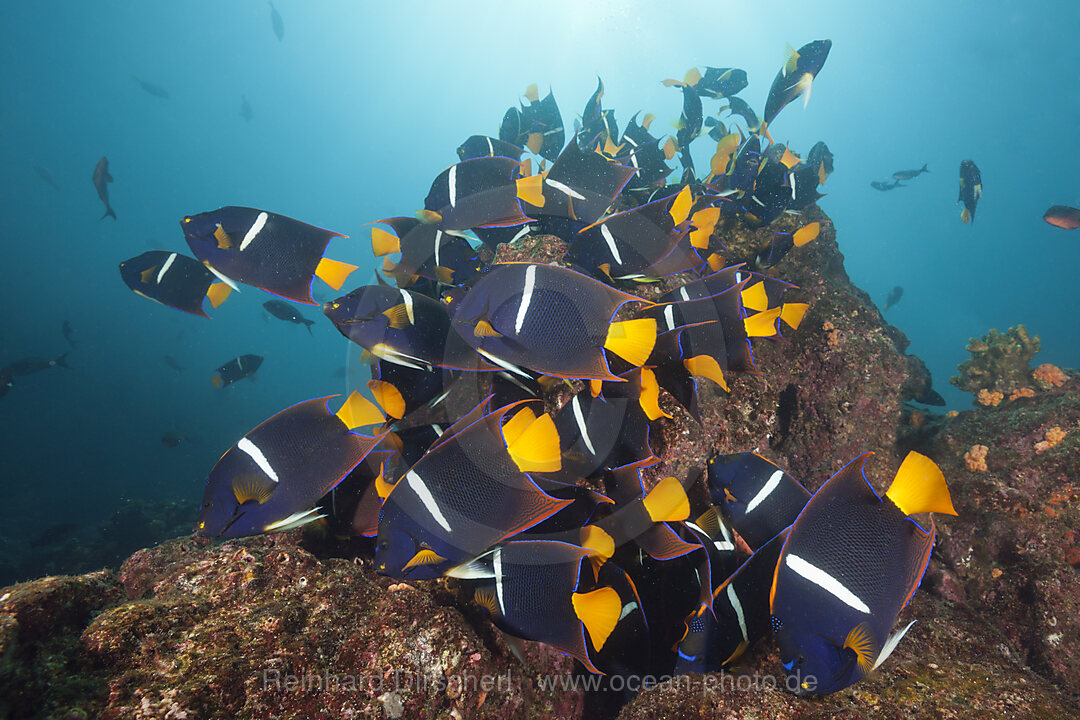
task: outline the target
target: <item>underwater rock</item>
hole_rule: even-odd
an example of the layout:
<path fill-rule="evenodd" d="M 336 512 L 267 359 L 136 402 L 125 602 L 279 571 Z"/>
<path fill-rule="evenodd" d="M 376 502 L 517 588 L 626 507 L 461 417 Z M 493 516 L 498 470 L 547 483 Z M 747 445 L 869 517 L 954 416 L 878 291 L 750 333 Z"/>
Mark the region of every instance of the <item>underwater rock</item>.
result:
<path fill-rule="evenodd" d="M 958 517 L 939 523 L 935 557 L 923 586 L 933 585 L 936 592 L 958 594 L 975 611 L 995 624 L 1019 660 L 1072 693 L 1080 693 L 1080 667 L 1075 660 L 1075 650 L 1080 642 L 1080 531 L 1080 413 L 1080 383 L 1074 377 L 1061 387 L 992 407 L 963 412 L 945 423 L 928 451 L 949 479 Z M 981 445 L 990 448 L 980 463 L 970 463 L 970 448 Z M 943 592 L 941 582 L 951 583 L 953 589 Z"/>
<path fill-rule="evenodd" d="M 949 379 L 952 384 L 977 396 L 978 402 L 983 405 L 997 405 L 1001 399 L 1025 388 L 1032 388 L 1037 384 L 1030 362 L 1041 347 L 1038 336 L 1031 337 L 1023 325 L 1018 325 L 1001 334 L 995 328 L 980 339 L 971 338 L 967 346 L 972 358 L 963 362 L 958 368 L 960 374 Z"/>

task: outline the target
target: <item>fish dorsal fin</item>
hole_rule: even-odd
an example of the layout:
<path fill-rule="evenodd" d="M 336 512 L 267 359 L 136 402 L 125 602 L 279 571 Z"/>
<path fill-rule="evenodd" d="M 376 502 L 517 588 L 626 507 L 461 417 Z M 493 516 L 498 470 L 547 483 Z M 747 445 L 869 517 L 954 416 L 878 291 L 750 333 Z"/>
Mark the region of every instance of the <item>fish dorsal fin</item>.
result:
<path fill-rule="evenodd" d="M 793 235 L 793 242 L 796 247 L 801 247 L 805 245 L 818 237 L 820 230 L 820 222 L 812 222 L 798 229 Z"/>
<path fill-rule="evenodd" d="M 864 676 L 873 669 L 875 659 L 878 655 L 870 629 L 866 623 L 861 623 L 849 631 L 844 641 L 843 647 L 851 650 L 856 654 L 858 665 Z"/>
<path fill-rule="evenodd" d="M 376 403 L 389 416 L 399 420 L 405 413 L 405 401 L 401 392 L 390 382 L 370 379 L 367 384 L 373 395 Z"/>
<path fill-rule="evenodd" d="M 872 667 L 871 670 L 875 669 L 881 665 L 891 654 L 908 631 L 916 622 L 913 620 L 901 630 L 889 637 L 884 644 L 882 649 Z"/>
<path fill-rule="evenodd" d="M 336 290 L 340 290 L 348 276 L 359 267 L 357 266 L 323 257 L 320 261 L 314 274 Z"/>
<path fill-rule="evenodd" d="M 689 503 L 685 490 L 676 477 L 668 477 L 661 481 L 644 497 L 642 502 L 651 519 L 655 522 L 681 521 L 688 518 L 690 512 Z"/>
<path fill-rule="evenodd" d="M 912 450 L 906 457 L 885 495 L 903 512 L 907 515 L 929 512 L 956 515 L 944 476 L 936 464 L 927 457 Z"/>
<path fill-rule="evenodd" d="M 350 429 L 370 425 L 381 424 L 387 419 L 379 407 L 363 396 L 355 389 L 335 415 Z"/>
<path fill-rule="evenodd" d="M 261 473 L 243 473 L 234 477 L 231 484 L 233 494 L 239 504 L 254 500 L 261 505 L 269 499 L 277 485 L 272 479 Z"/>
<path fill-rule="evenodd" d="M 616 590 L 609 587 L 603 587 L 586 593 L 573 593 L 571 598 L 575 613 L 585 627 L 594 648 L 600 651 L 618 622 L 622 607 L 622 603 Z"/>

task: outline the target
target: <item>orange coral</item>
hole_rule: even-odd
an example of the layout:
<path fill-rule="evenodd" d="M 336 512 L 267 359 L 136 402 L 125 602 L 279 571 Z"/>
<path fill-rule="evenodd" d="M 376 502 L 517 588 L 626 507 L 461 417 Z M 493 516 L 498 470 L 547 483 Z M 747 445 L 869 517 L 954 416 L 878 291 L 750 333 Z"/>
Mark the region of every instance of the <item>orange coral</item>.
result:
<path fill-rule="evenodd" d="M 947 412 L 945 416 L 950 419 L 957 417 L 959 414 L 959 412 L 955 410 L 951 410 Z"/>
<path fill-rule="evenodd" d="M 1037 367 L 1032 374 L 1036 382 L 1044 389 L 1049 389 L 1053 387 L 1060 387 L 1068 380 L 1068 376 L 1058 367 L 1052 364 L 1044 363 Z"/>
<path fill-rule="evenodd" d="M 1036 443 L 1035 448 L 1036 454 L 1040 454 L 1045 451 L 1059 444 L 1068 433 L 1059 427 L 1053 427 L 1046 431 L 1044 440 Z"/>
<path fill-rule="evenodd" d="M 1033 389 L 1027 387 L 1023 387 L 1014 391 L 1008 398 L 1010 402 L 1022 397 L 1032 397 L 1036 394 Z"/>
<path fill-rule="evenodd" d="M 974 445 L 964 454 L 964 460 L 969 471 L 974 472 L 982 472 L 987 470 L 987 466 L 985 461 L 988 451 L 988 447 L 983 445 Z"/>
<path fill-rule="evenodd" d="M 995 407 L 1001 403 L 1004 397 L 1002 392 L 996 391 L 990 391 L 984 388 L 978 392 L 977 399 L 980 404 L 986 406 Z"/>

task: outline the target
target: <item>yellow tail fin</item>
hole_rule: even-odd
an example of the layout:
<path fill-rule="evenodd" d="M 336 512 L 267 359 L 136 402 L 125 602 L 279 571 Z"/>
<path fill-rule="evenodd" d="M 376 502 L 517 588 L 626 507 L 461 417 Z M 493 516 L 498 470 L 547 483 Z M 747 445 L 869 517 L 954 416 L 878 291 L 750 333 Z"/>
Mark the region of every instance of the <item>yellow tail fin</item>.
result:
<path fill-rule="evenodd" d="M 783 307 L 777 307 L 770 310 L 756 313 L 744 319 L 744 325 L 746 333 L 749 337 L 770 336 L 776 334 L 776 321 L 779 317 Z"/>
<path fill-rule="evenodd" d="M 215 282 L 211 284 L 206 293 L 206 297 L 210 300 L 211 306 L 215 308 L 219 307 L 227 298 L 230 294 L 232 290 L 229 286 L 224 283 Z"/>
<path fill-rule="evenodd" d="M 714 382 L 718 385 L 726 392 L 731 392 L 724 377 L 723 372 L 718 363 L 712 356 L 706 355 L 698 355 L 684 360 L 683 365 L 692 375 L 706 378 Z"/>
<path fill-rule="evenodd" d="M 537 102 L 539 98 L 538 93 L 538 85 L 534 83 L 529 85 L 526 89 L 524 94 L 526 98 L 532 103 Z"/>
<path fill-rule="evenodd" d="M 518 468 L 523 472 L 554 472 L 561 469 L 560 437 L 552 419 L 548 414 L 542 414 L 530 421 L 523 430 L 517 427 L 512 428 L 513 440 L 507 443 L 507 449 Z M 524 412 L 532 416 L 532 411 L 526 408 L 519 412 L 511 422 Z"/>
<path fill-rule="evenodd" d="M 527 177 L 519 178 L 515 181 L 517 188 L 517 197 L 527 203 L 537 207 L 543 207 L 545 203 L 545 199 L 542 192 L 543 184 L 543 175 L 539 174 L 535 174 Z"/>
<path fill-rule="evenodd" d="M 591 551 L 594 555 L 606 560 L 611 558 L 615 550 L 614 539 L 606 531 L 599 527 L 594 525 L 586 525 L 582 528 L 580 538 L 581 546 L 586 549 Z"/>
<path fill-rule="evenodd" d="M 518 440 L 525 431 L 535 420 L 536 416 L 528 405 L 522 408 L 512 417 L 503 424 L 502 429 L 504 441 L 508 447 Z"/>
<path fill-rule="evenodd" d="M 613 322 L 610 326 L 604 347 L 635 366 L 641 366 L 647 361 L 655 345 L 656 337 L 656 320 L 652 318 L 642 318 L 633 320 Z"/>
<path fill-rule="evenodd" d="M 695 228 L 690 234 L 690 243 L 692 247 L 699 249 L 704 249 L 708 248 L 709 240 L 711 235 L 720 216 L 720 207 L 713 207 L 700 210 L 693 215 L 691 222 L 694 224 Z"/>
<path fill-rule="evenodd" d="M 223 377 L 219 374 L 214 374 L 211 379 L 211 383 L 215 388 L 219 388 L 223 387 Z"/>
<path fill-rule="evenodd" d="M 669 477 L 663 480 L 644 497 L 643 503 L 651 519 L 655 522 L 678 521 L 688 519 L 690 512 L 689 502 L 685 490 L 679 481 L 673 477 Z"/>
<path fill-rule="evenodd" d="M 768 309 L 768 299 L 764 284 L 764 282 L 758 282 L 753 285 L 745 288 L 741 292 L 741 303 L 745 309 L 755 311 L 764 311 Z"/>
<path fill-rule="evenodd" d="M 659 386 L 653 371 L 643 367 L 640 372 L 641 384 L 641 393 L 639 397 L 639 403 L 649 420 L 656 420 L 662 417 L 666 417 L 671 418 L 672 416 L 661 409 L 658 404 L 659 392 Z"/>
<path fill-rule="evenodd" d="M 808 309 L 808 304 L 804 303 L 784 303 L 781 307 L 780 320 L 784 322 L 794 329 L 798 328 Z"/>
<path fill-rule="evenodd" d="M 800 247 L 816 239 L 820 231 L 820 222 L 814 222 L 806 225 L 795 232 L 793 236 L 793 242 L 796 247 Z"/>
<path fill-rule="evenodd" d="M 359 392 L 354 390 L 336 414 L 349 429 L 370 425 L 380 424 L 384 422 L 386 418 L 382 411 L 373 403 L 362 396 Z"/>
<path fill-rule="evenodd" d="M 936 464 L 927 457 L 912 450 L 906 457 L 885 495 L 906 515 L 931 512 L 953 515 L 957 515 L 952 503 L 948 488 L 943 474 Z"/>
<path fill-rule="evenodd" d="M 394 253 L 400 252 L 400 239 L 395 235 L 380 228 L 373 227 L 371 233 L 371 241 L 373 253 L 376 257 L 380 257 Z"/>
<path fill-rule="evenodd" d="M 359 267 L 357 266 L 323 257 L 320 261 L 314 274 L 336 290 L 340 289 L 349 275 Z"/>
<path fill-rule="evenodd" d="M 689 186 L 685 186 L 678 194 L 669 209 L 669 214 L 672 218 L 675 224 L 678 225 L 687 219 L 694 200 Z"/>
<path fill-rule="evenodd" d="M 373 395 L 376 402 L 388 416 L 398 419 L 402 417 L 405 411 L 405 401 L 401 393 L 395 386 L 388 382 L 377 380 L 369 380 L 367 384 Z"/>
<path fill-rule="evenodd" d="M 592 644 L 597 650 L 601 650 L 606 641 L 617 624 L 622 610 L 622 603 L 616 590 L 609 587 L 603 587 L 587 593 L 573 593 L 571 598 L 575 613 L 586 629 Z"/>

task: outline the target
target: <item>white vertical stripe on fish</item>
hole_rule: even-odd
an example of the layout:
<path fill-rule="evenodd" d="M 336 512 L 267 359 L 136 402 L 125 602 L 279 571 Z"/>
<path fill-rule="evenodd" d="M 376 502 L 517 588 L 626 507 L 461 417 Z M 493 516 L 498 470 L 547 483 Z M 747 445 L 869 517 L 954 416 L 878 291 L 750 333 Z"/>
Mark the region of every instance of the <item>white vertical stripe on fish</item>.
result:
<path fill-rule="evenodd" d="M 259 213 L 254 222 L 245 235 L 239 247 L 239 251 L 243 251 L 258 235 L 263 230 L 268 218 L 268 213 L 264 211 Z"/>

